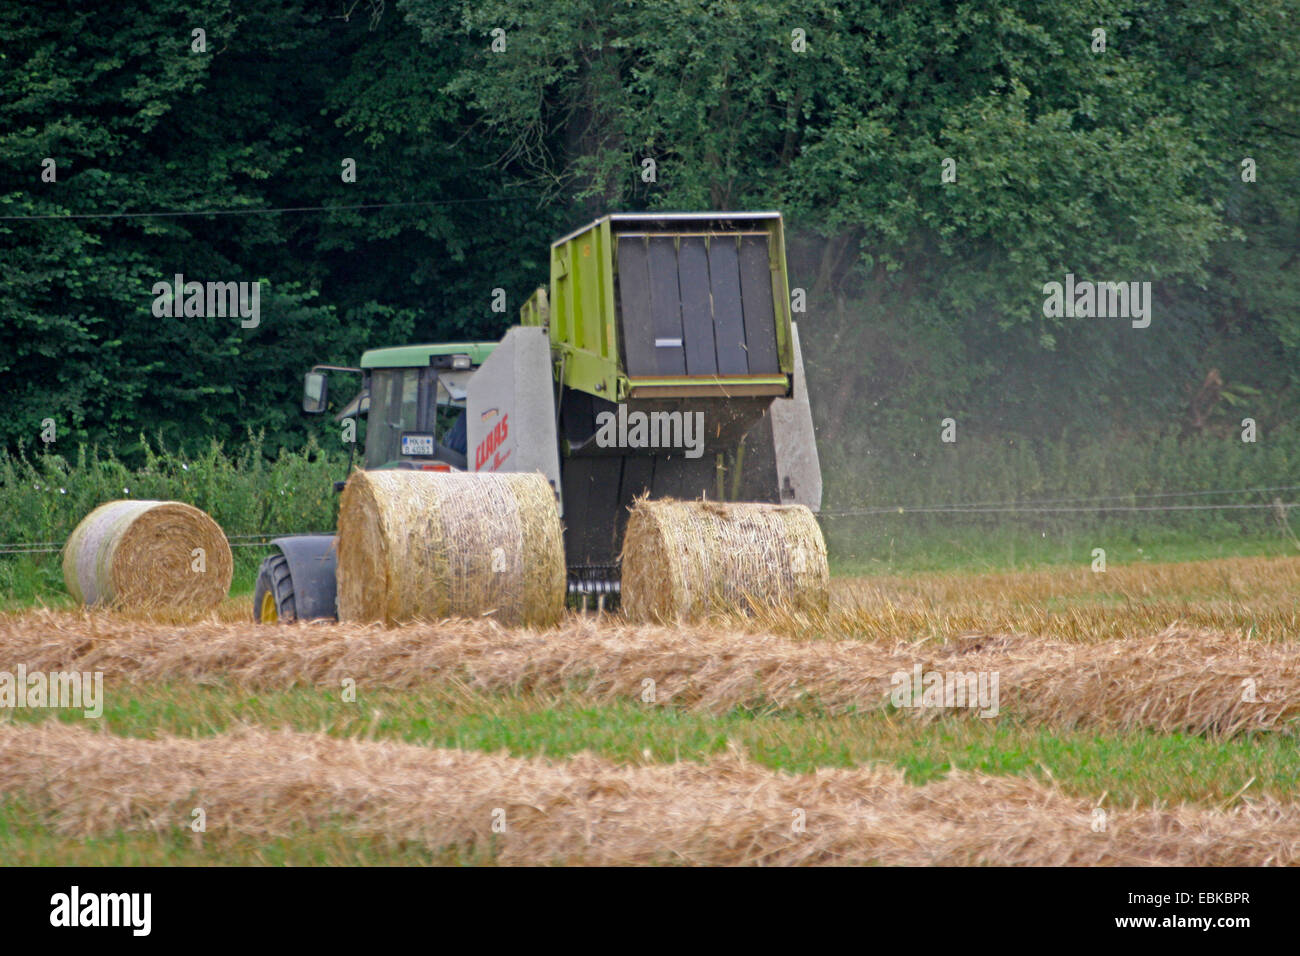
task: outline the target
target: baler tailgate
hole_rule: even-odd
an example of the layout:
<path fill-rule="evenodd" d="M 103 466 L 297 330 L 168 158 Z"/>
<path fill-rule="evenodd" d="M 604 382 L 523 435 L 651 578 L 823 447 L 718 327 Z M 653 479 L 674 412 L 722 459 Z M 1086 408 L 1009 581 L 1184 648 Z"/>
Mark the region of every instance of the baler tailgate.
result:
<path fill-rule="evenodd" d="M 617 236 L 620 326 L 625 344 L 626 373 L 630 379 L 686 375 L 720 377 L 781 373 L 777 348 L 768 233 L 675 236 L 634 233 Z"/>
<path fill-rule="evenodd" d="M 775 333 L 776 318 L 773 306 L 772 279 L 767 241 L 767 235 L 759 237 L 743 236 L 740 241 L 739 267 L 744 316 L 745 342 L 749 374 L 779 373 L 780 369 L 778 360 Z"/>
<path fill-rule="evenodd" d="M 708 315 L 711 309 L 711 298 L 707 248 L 703 237 L 691 236 L 682 239 L 677 253 L 684 331 L 687 375 L 716 374 L 719 368 L 715 343 L 715 330 L 712 322 L 693 321 L 690 317 Z"/>

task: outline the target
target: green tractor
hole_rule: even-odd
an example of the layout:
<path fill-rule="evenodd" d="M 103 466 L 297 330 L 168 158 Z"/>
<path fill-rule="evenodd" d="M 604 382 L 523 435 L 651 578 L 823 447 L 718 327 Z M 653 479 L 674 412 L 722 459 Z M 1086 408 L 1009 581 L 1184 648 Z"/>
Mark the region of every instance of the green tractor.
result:
<path fill-rule="evenodd" d="M 562 519 L 570 594 L 579 600 L 618 600 L 620 548 L 630 505 L 640 496 L 804 504 L 820 510 L 821 476 L 796 325 L 791 320 L 782 217 L 776 212 L 610 214 L 552 243 L 549 287 L 539 287 L 520 310 L 520 321 L 498 342 L 400 346 L 367 351 L 356 368 L 317 366 L 305 375 L 303 411 L 321 414 L 328 404 L 327 372 L 360 373 L 362 388 L 335 418 L 367 416 L 364 467 L 477 472 L 540 472 L 551 482 Z M 258 572 L 254 616 L 262 622 L 337 618 L 335 535 L 281 537 Z"/>

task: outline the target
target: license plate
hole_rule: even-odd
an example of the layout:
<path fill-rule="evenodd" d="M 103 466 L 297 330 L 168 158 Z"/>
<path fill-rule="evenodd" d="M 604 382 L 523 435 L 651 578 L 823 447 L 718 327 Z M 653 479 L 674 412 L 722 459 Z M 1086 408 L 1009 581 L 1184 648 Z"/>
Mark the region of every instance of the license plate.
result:
<path fill-rule="evenodd" d="M 431 434 L 402 434 L 401 439 L 401 454 L 408 456 L 431 456 L 435 454 L 435 437 Z"/>

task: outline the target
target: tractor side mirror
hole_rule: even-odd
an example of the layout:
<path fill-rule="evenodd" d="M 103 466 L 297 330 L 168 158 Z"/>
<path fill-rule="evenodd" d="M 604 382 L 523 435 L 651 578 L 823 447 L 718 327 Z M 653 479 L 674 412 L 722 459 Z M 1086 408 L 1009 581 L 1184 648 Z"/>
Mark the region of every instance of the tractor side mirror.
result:
<path fill-rule="evenodd" d="M 304 380 L 303 411 L 312 414 L 325 412 L 328 394 L 326 373 L 313 371 L 306 373 Z"/>

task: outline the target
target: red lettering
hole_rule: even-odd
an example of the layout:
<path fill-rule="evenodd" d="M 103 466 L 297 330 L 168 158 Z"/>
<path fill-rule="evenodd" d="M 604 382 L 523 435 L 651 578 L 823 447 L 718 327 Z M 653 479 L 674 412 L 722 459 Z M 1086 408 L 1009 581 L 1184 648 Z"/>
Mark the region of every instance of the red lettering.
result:
<path fill-rule="evenodd" d="M 508 416 L 503 415 L 501 419 L 485 439 L 480 443 L 475 452 L 475 470 L 481 470 L 483 466 L 504 443 L 508 435 Z"/>

